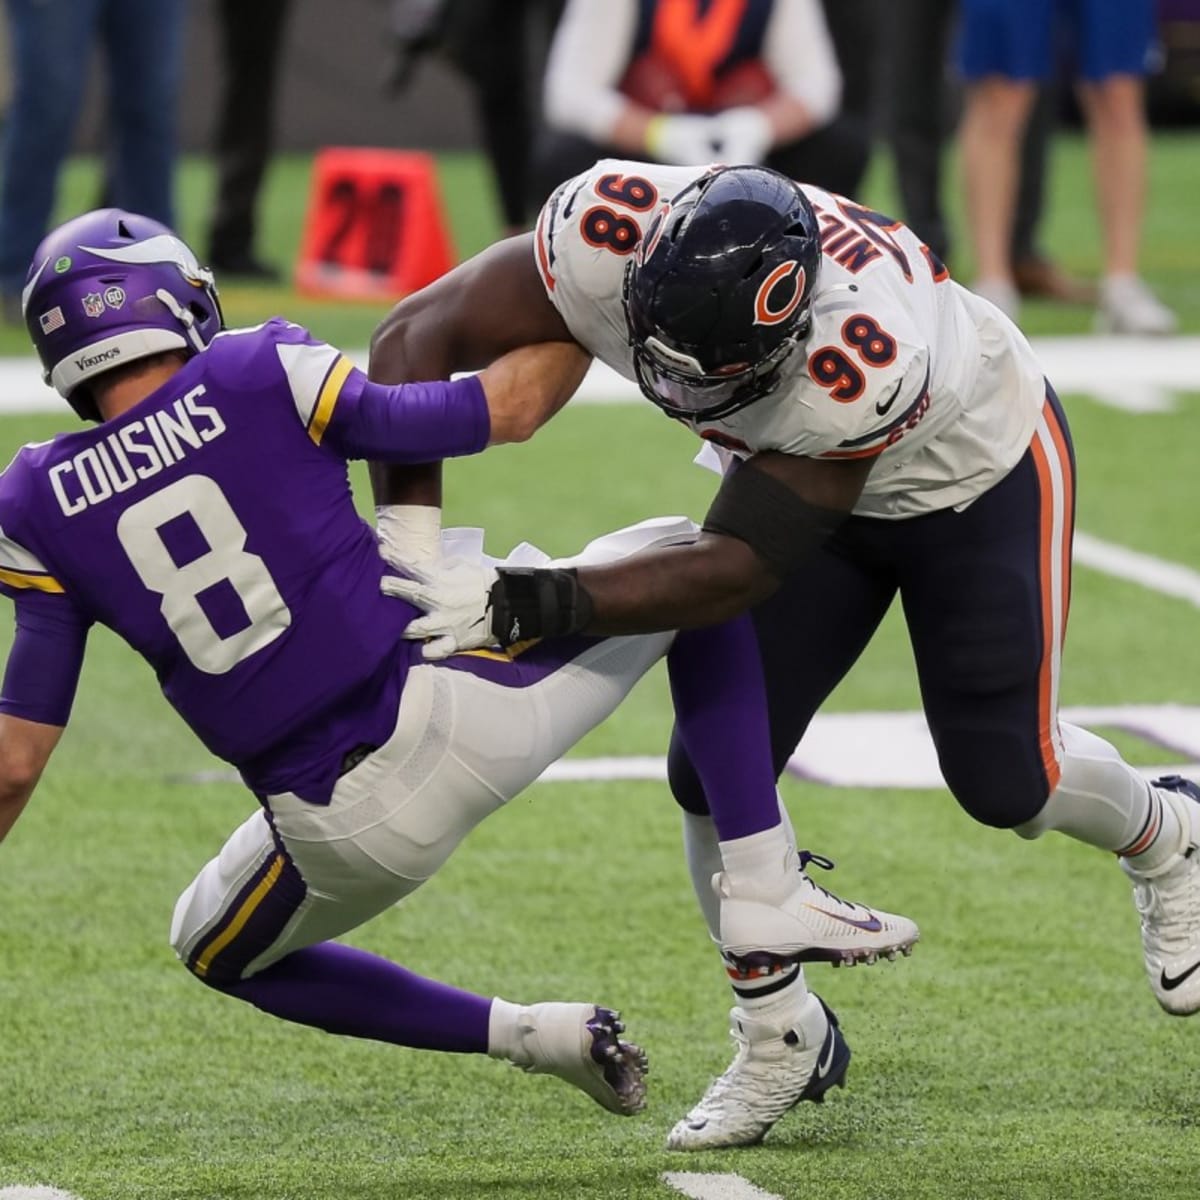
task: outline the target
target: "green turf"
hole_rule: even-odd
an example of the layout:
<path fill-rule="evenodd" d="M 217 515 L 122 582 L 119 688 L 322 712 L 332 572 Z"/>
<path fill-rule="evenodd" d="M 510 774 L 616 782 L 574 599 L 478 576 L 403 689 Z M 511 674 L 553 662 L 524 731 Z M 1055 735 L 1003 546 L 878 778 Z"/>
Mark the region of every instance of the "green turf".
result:
<path fill-rule="evenodd" d="M 251 805 L 236 785 L 187 783 L 187 775 L 217 766 L 160 699 L 151 673 L 102 630 L 93 639 L 73 722 L 29 811 L 0 851 L 0 1185 L 41 1181 L 95 1200 L 626 1200 L 665 1200 L 664 1170 L 734 1172 L 789 1200 L 1165 1200 L 1195 1197 L 1200 1157 L 1200 1025 L 1164 1017 L 1145 986 L 1129 889 L 1109 857 L 1053 836 L 1033 845 L 974 825 L 944 793 L 826 789 L 787 781 L 784 792 L 805 842 L 838 859 L 837 888 L 913 915 L 925 936 L 912 960 L 847 973 L 814 967 L 809 981 L 839 1012 L 855 1055 L 846 1091 L 787 1116 L 758 1150 L 696 1156 L 666 1155 L 663 1135 L 727 1061 L 726 987 L 691 900 L 670 798 L 655 784 L 539 785 L 478 831 L 429 886 L 351 940 L 461 986 L 516 999 L 579 998 L 617 1003 L 652 1055 L 650 1109 L 628 1122 L 610 1117 L 554 1080 L 525 1077 L 501 1065 L 343 1041 L 283 1024 L 205 990 L 175 964 L 166 942 L 173 899 Z M 496 551 L 524 537 L 563 553 L 603 530 L 655 512 L 702 512 L 713 481 L 690 465 L 690 439 L 648 408 L 570 409 L 531 442 L 448 468 L 448 522 L 487 524 Z M 1200 397 L 1184 397 L 1177 413 L 1130 416 L 1073 395 L 1066 398 L 1081 461 L 1080 528 L 1200 569 L 1193 449 L 1200 438 Z M 1077 570 L 1063 686 L 1064 704 L 1200 703 L 1195 608 L 1083 568 Z M 1198 252 L 1182 228 L 1197 180 L 1197 142 L 1159 141 L 1154 161 L 1163 174 L 1148 238 L 1148 271 L 1199 329 Z M 830 706 L 843 711 L 912 709 L 919 703 L 901 623 L 893 614 Z M 579 753 L 660 754 L 670 725 L 665 683 L 656 672 Z M 346 345 L 363 345 L 378 310 L 336 304 L 299 308 L 285 291 L 267 297 L 228 288 L 235 320 L 256 320 L 277 306 Z M 270 250 L 281 258 L 298 235 L 305 166 L 287 159 L 271 178 Z M 1054 210 L 1054 243 L 1073 266 L 1090 262 L 1085 219 Z M 1068 140 L 1060 150 L 1055 192 L 1087 201 L 1082 147 Z M 0 419 L 0 457 L 65 423 L 42 417 Z M 478 202 L 455 218 L 460 247 L 471 250 L 489 237 L 492 219 Z M 194 234 L 205 205 L 204 172 L 189 166 L 184 231 Z M 456 200 L 487 186 L 477 162 L 454 159 Z M 1043 329 L 1086 328 L 1087 314 L 1037 311 Z M 1121 745 L 1140 761 L 1155 759 L 1154 749 L 1122 733 Z M 70 186 L 86 188 L 86 164 L 74 170 Z"/>

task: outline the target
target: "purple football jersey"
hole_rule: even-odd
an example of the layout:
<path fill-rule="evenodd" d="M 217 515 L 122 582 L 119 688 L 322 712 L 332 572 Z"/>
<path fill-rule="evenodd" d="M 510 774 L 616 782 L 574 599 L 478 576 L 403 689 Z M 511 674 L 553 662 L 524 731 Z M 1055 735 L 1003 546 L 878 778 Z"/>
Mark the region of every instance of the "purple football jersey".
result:
<path fill-rule="evenodd" d="M 114 420 L 22 449 L 0 479 L 0 590 L 23 601 L 39 621 L 45 611 L 81 640 L 94 620 L 112 628 L 152 664 L 166 697 L 212 752 L 239 767 L 249 787 L 263 793 L 288 790 L 325 803 L 345 753 L 363 743 L 377 745 L 391 735 L 410 652 L 401 635 L 416 610 L 379 592 L 384 570 L 373 531 L 354 511 L 346 459 L 369 456 L 393 462 L 419 462 L 482 450 L 490 435 L 485 397 L 477 380 L 385 387 L 370 382 L 339 352 L 278 318 L 256 329 L 223 333 L 160 389 Z M 11 662 L 0 711 L 46 720 L 13 695 Z"/>

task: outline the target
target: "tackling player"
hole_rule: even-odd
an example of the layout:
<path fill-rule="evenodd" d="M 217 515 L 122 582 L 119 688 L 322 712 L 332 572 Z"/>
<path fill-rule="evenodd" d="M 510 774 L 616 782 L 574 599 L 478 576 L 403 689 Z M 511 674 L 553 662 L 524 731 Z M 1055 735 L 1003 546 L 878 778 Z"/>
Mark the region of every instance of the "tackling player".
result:
<path fill-rule="evenodd" d="M 1103 740 L 1057 719 L 1057 694 L 1069 596 L 1075 484 L 1073 451 L 1063 411 L 1024 337 L 997 309 L 953 283 L 942 263 L 902 224 L 842 197 L 757 167 L 677 168 L 606 159 L 560 187 L 542 210 L 535 235 L 496 245 L 396 308 L 376 334 L 373 361 L 385 378 L 443 377 L 526 343 L 567 336 L 638 385 L 647 399 L 698 434 L 725 474 L 697 541 L 600 567 L 522 577 L 481 570 L 473 588 L 395 581 L 394 591 L 438 610 L 407 631 L 463 647 L 522 634 L 619 633 L 701 625 L 753 607 L 769 695 L 775 765 L 780 771 L 821 703 L 856 660 L 898 593 L 908 625 L 927 717 L 946 782 L 959 803 L 978 821 L 1032 838 L 1053 829 L 1116 854 L 1134 884 L 1150 984 L 1165 1010 L 1184 1015 L 1200 1007 L 1200 788 L 1177 776 L 1148 783 Z M 789 1049 L 786 987 L 768 1024 L 756 1026 L 734 1009 L 735 1063 L 670 1135 L 671 1148 L 686 1149 L 753 1143 L 805 1092 L 812 1067 Z M 704 891 L 715 839 L 688 746 L 676 735 L 671 748 L 671 783 L 684 814 L 698 894 Z M 410 478 L 378 479 L 383 501 L 405 496 Z"/>
<path fill-rule="evenodd" d="M 69 716 L 90 625 L 99 621 L 120 635 L 152 665 L 168 700 L 211 752 L 235 765 L 261 805 L 181 895 L 170 939 L 189 970 L 208 985 L 283 1018 L 333 1032 L 422 1048 L 484 1053 L 569 1080 L 613 1112 L 634 1113 L 643 1103 L 645 1060 L 610 1010 L 588 1004 L 516 1005 L 459 991 L 332 940 L 396 903 L 432 875 L 471 828 L 521 790 L 610 712 L 654 661 L 667 653 L 671 671 L 721 666 L 723 688 L 678 716 L 711 773 L 707 780 L 751 835 L 779 824 L 761 681 L 750 625 L 742 621 L 696 635 L 572 640 L 513 655 L 463 655 L 436 667 L 424 664 L 401 635 L 416 610 L 380 594 L 385 569 L 374 533 L 355 513 L 345 463 L 369 455 L 395 464 L 469 453 L 528 435 L 527 404 L 553 410 L 574 390 L 587 359 L 569 343 L 533 348 L 501 359 L 475 380 L 389 387 L 370 382 L 337 351 L 280 318 L 251 329 L 224 331 L 214 279 L 168 228 L 111 208 L 77 218 L 46 237 L 31 267 L 23 298 L 27 325 L 50 382 L 93 427 L 21 449 L 0 478 L 0 589 L 16 601 L 17 628 L 0 699 L 0 839 L 22 812 Z M 841 1079 L 850 1055 L 831 1016 L 812 996 L 810 1029 L 837 1068 L 819 1090 Z M 598 541 L 590 556 L 610 556 L 681 532 L 667 522 Z M 912 923 L 878 914 L 876 940 L 893 951 L 916 940 Z"/>

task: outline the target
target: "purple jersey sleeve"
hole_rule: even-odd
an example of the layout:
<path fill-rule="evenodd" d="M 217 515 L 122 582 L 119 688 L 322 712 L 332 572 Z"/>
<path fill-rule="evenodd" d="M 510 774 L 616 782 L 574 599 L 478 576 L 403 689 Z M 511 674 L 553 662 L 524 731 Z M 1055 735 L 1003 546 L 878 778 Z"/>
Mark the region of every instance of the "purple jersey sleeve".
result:
<path fill-rule="evenodd" d="M 24 448 L 0 478 L 0 592 L 13 599 L 16 611 L 16 629 L 0 693 L 0 712 L 49 725 L 64 726 L 69 716 L 81 668 L 90 621 L 77 608 L 61 582 L 31 548 L 24 527 L 33 492 L 30 462 L 37 458 L 36 447 Z"/>
<path fill-rule="evenodd" d="M 83 661 L 89 623 L 64 596 L 29 590 L 16 594 L 16 633 L 6 666 L 0 698 L 0 713 L 53 726 L 66 726 L 70 714 Z"/>
<path fill-rule="evenodd" d="M 214 344 L 223 386 L 244 389 L 249 378 L 260 382 L 270 370 L 284 377 L 296 414 L 312 441 L 345 459 L 367 458 L 396 463 L 418 463 L 477 453 L 486 447 L 491 432 L 485 390 L 476 378 L 388 386 L 372 382 L 340 351 L 315 339 L 303 328 L 278 319 L 262 327 L 257 338 L 235 333 L 221 335 Z"/>
<path fill-rule="evenodd" d="M 347 459 L 368 458 L 397 463 L 418 463 L 477 453 L 486 447 L 490 436 L 490 421 L 485 392 L 479 379 L 472 376 L 450 382 L 413 383 L 389 386 L 368 381 L 361 372 L 352 370 L 338 397 L 324 431 L 323 442 Z"/>

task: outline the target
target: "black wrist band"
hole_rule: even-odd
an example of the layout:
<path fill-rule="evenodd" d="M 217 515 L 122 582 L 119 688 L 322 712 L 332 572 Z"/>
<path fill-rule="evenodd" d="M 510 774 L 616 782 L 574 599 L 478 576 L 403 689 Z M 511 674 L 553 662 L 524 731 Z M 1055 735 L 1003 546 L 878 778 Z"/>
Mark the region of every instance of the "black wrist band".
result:
<path fill-rule="evenodd" d="M 498 579 L 489 592 L 489 609 L 492 633 L 504 648 L 520 641 L 565 636 L 583 630 L 591 620 L 594 607 L 590 596 L 579 582 L 575 569 L 521 568 L 499 568 Z"/>

